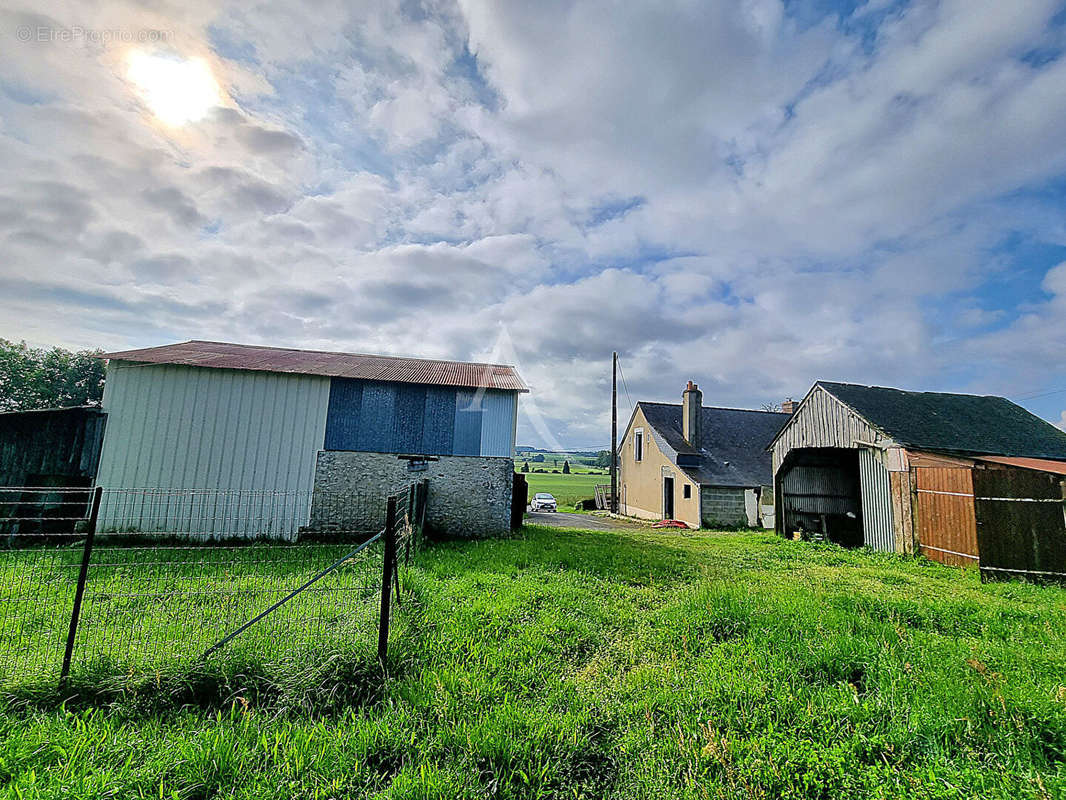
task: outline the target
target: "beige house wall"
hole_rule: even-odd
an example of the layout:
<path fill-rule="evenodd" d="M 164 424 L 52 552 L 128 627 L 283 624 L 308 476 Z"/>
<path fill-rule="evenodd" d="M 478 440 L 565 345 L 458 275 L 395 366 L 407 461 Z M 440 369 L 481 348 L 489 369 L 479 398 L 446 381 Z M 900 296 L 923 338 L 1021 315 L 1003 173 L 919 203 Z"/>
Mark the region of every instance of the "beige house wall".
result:
<path fill-rule="evenodd" d="M 647 519 L 661 519 L 663 515 L 663 477 L 671 474 L 674 478 L 674 517 L 697 529 L 700 525 L 699 486 L 693 483 L 661 450 L 651 427 L 647 422 L 642 410 L 638 408 L 620 446 L 619 500 L 621 513 Z M 644 433 L 643 459 L 638 463 L 635 459 L 635 432 L 641 429 Z M 687 484 L 690 488 L 690 498 L 684 498 L 684 488 Z"/>

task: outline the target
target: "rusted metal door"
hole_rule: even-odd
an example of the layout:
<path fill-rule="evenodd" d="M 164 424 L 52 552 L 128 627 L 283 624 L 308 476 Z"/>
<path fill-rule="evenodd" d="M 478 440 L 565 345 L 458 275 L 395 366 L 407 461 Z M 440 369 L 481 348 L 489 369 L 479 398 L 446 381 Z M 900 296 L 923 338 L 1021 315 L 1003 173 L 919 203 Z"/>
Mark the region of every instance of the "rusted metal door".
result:
<path fill-rule="evenodd" d="M 964 467 L 919 467 L 915 470 L 917 483 L 920 549 L 923 555 L 948 565 L 971 566 L 978 564 L 978 555 L 972 470 Z"/>

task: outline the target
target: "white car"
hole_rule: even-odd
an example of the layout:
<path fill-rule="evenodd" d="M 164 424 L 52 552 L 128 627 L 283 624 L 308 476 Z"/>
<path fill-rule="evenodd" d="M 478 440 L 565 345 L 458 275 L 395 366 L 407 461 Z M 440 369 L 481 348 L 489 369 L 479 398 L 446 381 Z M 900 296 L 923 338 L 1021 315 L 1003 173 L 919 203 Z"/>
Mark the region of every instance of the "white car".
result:
<path fill-rule="evenodd" d="M 557 511 L 557 503 L 555 498 L 549 493 L 536 493 L 533 498 L 530 504 L 530 511 L 548 511 L 553 512 Z"/>

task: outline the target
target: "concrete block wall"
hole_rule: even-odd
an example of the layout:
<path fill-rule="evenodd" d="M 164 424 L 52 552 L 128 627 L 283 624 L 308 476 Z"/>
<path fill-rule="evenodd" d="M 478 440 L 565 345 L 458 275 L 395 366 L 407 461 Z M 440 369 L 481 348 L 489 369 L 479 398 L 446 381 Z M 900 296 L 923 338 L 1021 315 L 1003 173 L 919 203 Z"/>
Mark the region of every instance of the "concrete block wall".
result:
<path fill-rule="evenodd" d="M 310 524 L 313 529 L 345 528 L 370 532 L 381 528 L 384 520 L 384 500 L 391 493 L 417 481 L 428 479 L 427 523 L 435 531 L 451 536 L 478 538 L 503 534 L 509 531 L 514 469 L 513 458 L 474 456 L 439 456 L 439 461 L 428 461 L 426 470 L 409 472 L 408 463 L 392 454 L 349 451 L 319 451 L 317 459 Z M 350 504 L 343 501 L 346 495 L 355 498 Z M 380 502 L 365 502 L 376 497 Z"/>
<path fill-rule="evenodd" d="M 701 522 L 704 527 L 713 527 L 717 525 L 742 526 L 749 524 L 745 498 L 745 490 L 741 488 L 705 487 L 701 488 Z"/>

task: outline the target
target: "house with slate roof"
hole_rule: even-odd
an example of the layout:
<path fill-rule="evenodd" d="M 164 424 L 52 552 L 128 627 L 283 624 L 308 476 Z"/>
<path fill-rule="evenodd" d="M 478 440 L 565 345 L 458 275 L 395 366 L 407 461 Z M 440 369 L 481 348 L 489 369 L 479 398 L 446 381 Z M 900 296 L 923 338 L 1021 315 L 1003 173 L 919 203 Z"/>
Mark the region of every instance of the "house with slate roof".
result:
<path fill-rule="evenodd" d="M 1063 500 L 1066 495 L 1066 433 L 1003 397 L 934 392 L 905 391 L 893 388 L 820 381 L 813 386 L 771 442 L 778 531 L 787 536 L 815 534 L 845 545 L 861 545 L 888 552 L 917 553 L 953 565 L 981 565 L 981 571 L 1066 577 L 1066 518 Z"/>
<path fill-rule="evenodd" d="M 702 406 L 702 393 L 691 380 L 683 393 L 681 405 L 638 401 L 623 436 L 619 452 L 619 508 L 623 514 L 651 519 L 678 519 L 692 527 L 773 526 L 771 458 L 766 446 L 791 416 L 786 413 Z"/>

